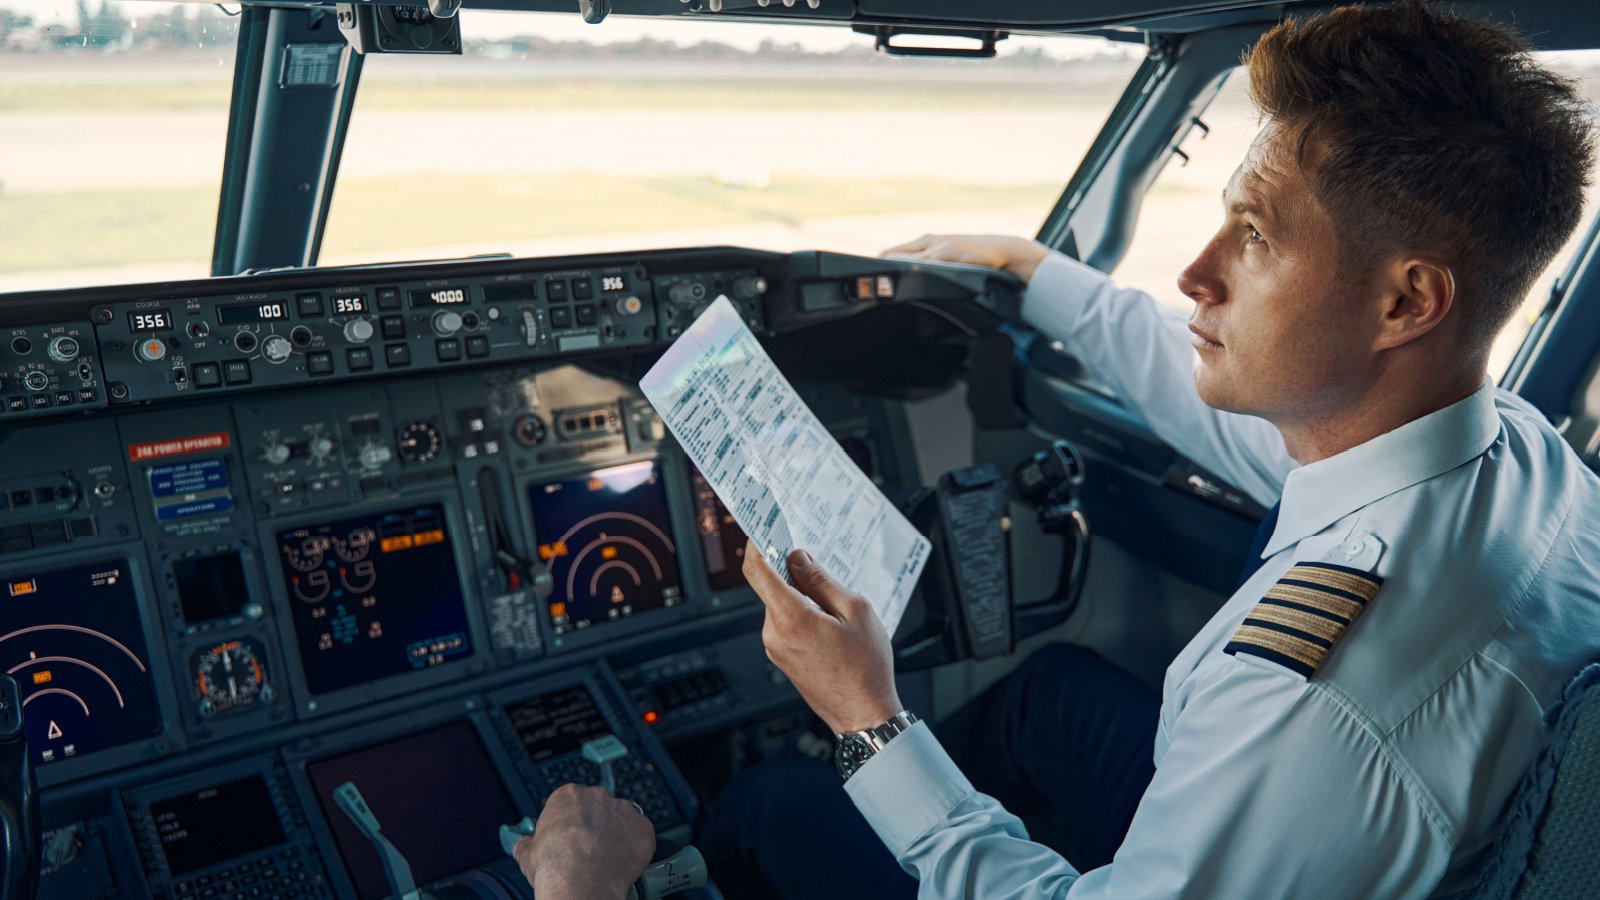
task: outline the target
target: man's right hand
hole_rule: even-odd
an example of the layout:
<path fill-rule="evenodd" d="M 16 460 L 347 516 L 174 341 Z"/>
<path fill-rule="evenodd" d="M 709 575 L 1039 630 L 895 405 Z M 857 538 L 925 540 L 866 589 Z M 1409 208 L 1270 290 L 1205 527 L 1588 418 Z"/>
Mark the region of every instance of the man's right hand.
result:
<path fill-rule="evenodd" d="M 621 900 L 649 863 L 656 847 L 654 827 L 633 802 L 614 797 L 603 788 L 567 784 L 553 791 L 540 813 L 534 835 L 520 839 L 513 853 L 538 900 Z"/>
<path fill-rule="evenodd" d="M 993 235 L 925 235 L 914 240 L 886 250 L 880 255 L 887 257 L 941 261 L 979 265 L 1007 271 L 1026 282 L 1030 280 L 1037 266 L 1050 253 L 1049 248 L 1039 242 L 1013 236 Z"/>

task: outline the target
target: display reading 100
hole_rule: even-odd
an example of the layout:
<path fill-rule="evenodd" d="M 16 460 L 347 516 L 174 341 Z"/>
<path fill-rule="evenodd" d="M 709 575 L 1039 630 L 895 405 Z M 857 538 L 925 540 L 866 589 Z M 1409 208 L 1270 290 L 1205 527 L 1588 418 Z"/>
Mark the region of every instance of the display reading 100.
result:
<path fill-rule="evenodd" d="M 280 301 L 267 301 L 227 305 L 218 307 L 219 324 L 240 324 L 287 320 L 289 316 L 288 306 Z"/>
<path fill-rule="evenodd" d="M 129 330 L 136 332 L 168 330 L 173 328 L 172 319 L 170 311 L 161 309 L 128 312 Z"/>

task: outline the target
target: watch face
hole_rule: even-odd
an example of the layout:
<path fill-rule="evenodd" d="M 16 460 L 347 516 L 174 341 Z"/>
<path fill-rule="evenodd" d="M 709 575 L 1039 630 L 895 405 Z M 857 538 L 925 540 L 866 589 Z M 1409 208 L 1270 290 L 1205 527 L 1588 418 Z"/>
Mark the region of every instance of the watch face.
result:
<path fill-rule="evenodd" d="M 838 770 L 843 777 L 848 778 L 872 755 L 872 751 L 865 741 L 854 735 L 847 735 L 839 740 L 835 754 L 835 762 Z"/>

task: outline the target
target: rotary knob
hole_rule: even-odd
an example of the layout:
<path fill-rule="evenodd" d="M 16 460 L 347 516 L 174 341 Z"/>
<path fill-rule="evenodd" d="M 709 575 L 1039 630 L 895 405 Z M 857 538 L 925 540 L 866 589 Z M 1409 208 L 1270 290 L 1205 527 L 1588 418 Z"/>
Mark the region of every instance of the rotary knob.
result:
<path fill-rule="evenodd" d="M 462 315 L 452 310 L 442 310 L 434 313 L 432 320 L 432 328 L 436 335 L 443 337 L 450 337 L 460 331 L 463 325 Z"/>
<path fill-rule="evenodd" d="M 357 461 L 364 470 L 376 470 L 380 469 L 391 460 L 393 455 L 391 449 L 386 445 L 375 442 L 368 442 L 358 450 Z"/>
<path fill-rule="evenodd" d="M 139 342 L 136 348 L 136 354 L 143 362 L 157 362 L 165 358 L 167 351 L 166 343 L 158 338 L 149 338 Z"/>
<path fill-rule="evenodd" d="M 642 300 L 636 296 L 628 296 L 617 299 L 613 305 L 617 314 L 623 316 L 630 316 L 635 315 L 642 311 L 643 307 Z"/>
<path fill-rule="evenodd" d="M 77 358 L 80 352 L 80 346 L 77 340 L 69 336 L 58 336 L 51 341 L 48 348 L 48 354 L 55 361 L 65 363 Z"/>
<path fill-rule="evenodd" d="M 312 457 L 317 460 L 328 460 L 333 454 L 336 446 L 334 441 L 326 435 L 317 435 L 310 441 L 309 450 Z"/>
<path fill-rule="evenodd" d="M 732 291 L 735 298 L 744 300 L 753 299 L 766 293 L 769 285 L 766 279 L 758 275 L 737 278 L 732 285 Z"/>
<path fill-rule="evenodd" d="M 43 391 L 49 387 L 49 379 L 45 372 L 34 370 L 28 372 L 24 377 L 24 383 L 27 388 L 33 391 Z"/>
<path fill-rule="evenodd" d="M 281 465 L 288 462 L 292 454 L 291 448 L 285 443 L 275 441 L 267 444 L 264 449 L 262 457 L 269 465 Z"/>
<path fill-rule="evenodd" d="M 346 342 L 353 344 L 363 344 L 372 338 L 374 334 L 374 328 L 371 321 L 366 319 L 350 319 L 343 327 L 343 336 Z"/>
<path fill-rule="evenodd" d="M 289 340 L 281 335 L 271 335 L 264 340 L 261 345 L 264 358 L 271 363 L 282 363 L 289 359 L 292 353 L 292 346 Z"/>

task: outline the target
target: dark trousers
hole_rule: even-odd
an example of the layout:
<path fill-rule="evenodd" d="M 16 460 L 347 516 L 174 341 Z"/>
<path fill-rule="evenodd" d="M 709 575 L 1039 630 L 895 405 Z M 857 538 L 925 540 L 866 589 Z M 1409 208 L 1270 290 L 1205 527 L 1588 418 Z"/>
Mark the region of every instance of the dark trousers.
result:
<path fill-rule="evenodd" d="M 1051 645 L 1033 654 L 1020 668 L 935 728 L 940 740 L 975 787 L 1041 827 L 1033 838 L 1056 848 L 1082 872 L 1110 862 L 1153 775 L 1152 755 L 1160 698 L 1135 678 L 1084 647 Z M 917 882 L 901 868 L 850 801 L 832 764 L 812 759 L 786 759 L 761 764 L 738 773 L 713 806 L 697 843 L 707 859 L 710 875 L 728 900 L 751 900 L 834 897 L 914 898 Z"/>

